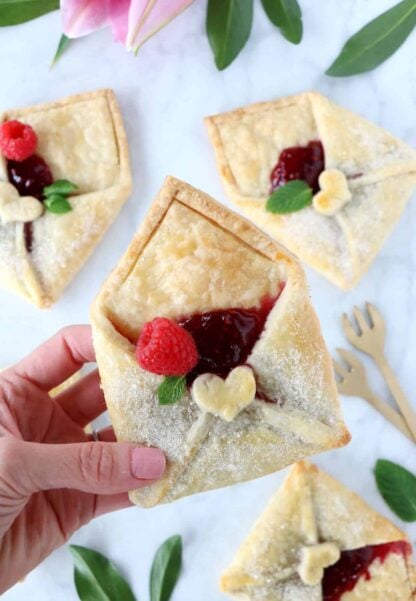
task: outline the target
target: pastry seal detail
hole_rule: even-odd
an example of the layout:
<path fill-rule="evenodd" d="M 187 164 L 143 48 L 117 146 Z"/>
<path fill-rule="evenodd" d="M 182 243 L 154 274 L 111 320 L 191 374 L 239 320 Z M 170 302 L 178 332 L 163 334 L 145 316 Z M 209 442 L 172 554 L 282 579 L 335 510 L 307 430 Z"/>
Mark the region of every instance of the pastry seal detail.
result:
<path fill-rule="evenodd" d="M 345 174 L 337 169 L 329 169 L 323 171 L 319 177 L 319 181 L 320 191 L 313 197 L 313 207 L 320 213 L 328 216 L 332 216 L 342 209 L 345 204 L 350 201 L 352 197 Z"/>
<path fill-rule="evenodd" d="M 0 182 L 0 219 L 3 224 L 14 222 L 30 222 L 36 219 L 42 215 L 44 211 L 44 208 L 41 202 L 32 196 L 19 196 L 19 193 L 13 185 L 7 182 Z"/>
<path fill-rule="evenodd" d="M 321 582 L 325 568 L 334 564 L 339 560 L 341 553 L 339 548 L 334 542 L 326 542 L 324 543 L 302 547 L 301 552 L 301 560 L 298 569 L 298 573 L 303 583 L 309 586 L 313 586 L 318 584 Z"/>
<path fill-rule="evenodd" d="M 208 373 L 200 375 L 194 382 L 191 390 L 192 398 L 202 411 L 210 413 L 226 421 L 230 422 L 246 407 L 254 400 L 256 391 L 256 384 L 253 372 L 251 368 L 247 366 L 239 366 L 232 370 L 225 380 L 218 376 Z"/>

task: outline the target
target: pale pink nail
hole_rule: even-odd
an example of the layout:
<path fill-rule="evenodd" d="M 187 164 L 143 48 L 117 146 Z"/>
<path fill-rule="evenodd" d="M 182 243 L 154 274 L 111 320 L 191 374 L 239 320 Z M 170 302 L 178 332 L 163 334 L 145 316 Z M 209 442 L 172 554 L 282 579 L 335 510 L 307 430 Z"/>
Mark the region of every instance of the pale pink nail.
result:
<path fill-rule="evenodd" d="M 166 467 L 166 460 L 164 454 L 160 449 L 148 447 L 134 448 L 131 454 L 131 472 L 134 477 L 140 479 L 156 479 L 162 476 Z"/>

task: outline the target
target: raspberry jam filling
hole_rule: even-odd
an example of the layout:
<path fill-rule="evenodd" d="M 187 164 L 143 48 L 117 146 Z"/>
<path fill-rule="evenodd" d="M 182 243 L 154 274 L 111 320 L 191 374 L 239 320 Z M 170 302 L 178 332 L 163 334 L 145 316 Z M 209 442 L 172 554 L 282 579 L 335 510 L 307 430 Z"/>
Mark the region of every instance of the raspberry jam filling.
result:
<path fill-rule="evenodd" d="M 9 182 L 16 188 L 21 196 L 32 196 L 41 201 L 43 200 L 43 189 L 53 183 L 53 177 L 50 169 L 46 162 L 40 157 L 35 154 L 22 161 L 7 160 L 7 169 Z M 24 223 L 24 237 L 26 250 L 30 253 L 33 248 L 33 227 L 31 222 Z"/>
<path fill-rule="evenodd" d="M 7 161 L 8 181 L 13 184 L 21 196 L 33 196 L 42 202 L 43 196 L 43 189 L 53 183 L 53 177 L 49 167 L 45 161 L 40 157 L 36 155 L 32 156 L 22 161 L 15 161 L 11 160 Z"/>
<path fill-rule="evenodd" d="M 325 166 L 324 151 L 321 141 L 311 141 L 305 146 L 290 147 L 283 150 L 280 154 L 278 162 L 271 173 L 271 192 L 292 180 L 301 180 L 306 181 L 315 194 L 319 191 L 319 184 L 318 179 Z"/>
<path fill-rule="evenodd" d="M 368 546 L 350 551 L 342 551 L 341 556 L 338 562 L 324 570 L 324 575 L 322 583 L 323 595 L 323 601 L 340 601 L 342 596 L 345 592 L 352 591 L 360 578 L 371 579 L 370 566 L 376 560 L 380 560 L 383 564 L 389 555 L 394 553 L 399 554 L 405 557 L 410 554 L 411 550 L 409 543 L 405 541 L 398 541 L 377 545 Z"/>
<path fill-rule="evenodd" d="M 211 373 L 225 378 L 233 368 L 245 364 L 252 349 L 262 332 L 267 318 L 283 289 L 283 284 L 275 297 L 265 297 L 259 307 L 244 309 L 239 308 L 221 309 L 193 315 L 179 320 L 178 323 L 194 337 L 200 360 L 187 377 L 188 384 L 192 383 L 198 375 L 205 373 Z"/>

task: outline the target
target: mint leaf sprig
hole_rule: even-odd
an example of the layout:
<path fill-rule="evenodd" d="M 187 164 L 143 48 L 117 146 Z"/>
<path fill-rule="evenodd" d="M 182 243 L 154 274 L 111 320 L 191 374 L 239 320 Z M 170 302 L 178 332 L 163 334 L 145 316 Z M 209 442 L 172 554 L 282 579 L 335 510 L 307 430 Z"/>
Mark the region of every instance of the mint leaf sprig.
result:
<path fill-rule="evenodd" d="M 67 199 L 68 196 L 77 190 L 78 186 L 66 179 L 61 179 L 46 187 L 43 190 L 44 201 L 43 202 L 45 207 L 49 212 L 57 214 L 63 214 L 71 211 L 72 207 Z"/>
<path fill-rule="evenodd" d="M 384 459 L 377 460 L 375 471 L 375 477 L 378 490 L 387 504 L 394 513 L 405 522 L 416 522 L 416 476 L 400 465 Z"/>
<path fill-rule="evenodd" d="M 271 195 L 267 201 L 266 206 L 266 210 L 275 214 L 285 214 L 298 211 L 312 204 L 313 196 L 313 192 L 309 185 L 304 180 L 293 180 L 277 188 Z"/>
<path fill-rule="evenodd" d="M 182 395 L 183 396 L 186 384 L 186 376 L 165 376 L 157 391 L 158 399 L 160 405 L 169 405 L 174 404 L 181 399 Z"/>

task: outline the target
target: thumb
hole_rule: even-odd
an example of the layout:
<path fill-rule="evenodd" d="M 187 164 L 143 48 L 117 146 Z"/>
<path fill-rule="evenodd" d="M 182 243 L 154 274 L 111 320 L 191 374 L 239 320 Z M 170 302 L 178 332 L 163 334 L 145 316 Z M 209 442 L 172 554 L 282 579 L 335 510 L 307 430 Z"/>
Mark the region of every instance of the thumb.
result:
<path fill-rule="evenodd" d="M 15 446 L 13 474 L 17 475 L 16 489 L 27 495 L 41 490 L 68 488 L 95 494 L 114 494 L 145 486 L 152 481 L 161 477 L 165 471 L 166 461 L 163 452 L 157 448 L 143 447 L 127 443 L 88 442 L 73 444 L 44 444 L 24 442 L 16 442 Z"/>

